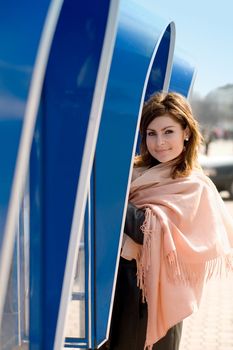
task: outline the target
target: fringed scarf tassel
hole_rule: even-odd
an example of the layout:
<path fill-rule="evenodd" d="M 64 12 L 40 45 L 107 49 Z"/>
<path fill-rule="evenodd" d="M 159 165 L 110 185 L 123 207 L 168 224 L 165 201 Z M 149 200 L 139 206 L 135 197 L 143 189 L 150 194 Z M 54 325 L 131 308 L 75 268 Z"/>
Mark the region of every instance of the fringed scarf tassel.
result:
<path fill-rule="evenodd" d="M 146 282 L 146 275 L 151 263 L 151 239 L 152 231 L 150 227 L 150 221 L 152 213 L 150 209 L 148 207 L 145 212 L 145 219 L 143 224 L 141 227 L 141 229 L 144 235 L 143 246 L 143 248 L 137 260 L 137 283 L 138 287 L 142 290 L 142 301 L 145 302 L 147 298 L 147 290 L 145 280 Z"/>
<path fill-rule="evenodd" d="M 167 271 L 168 276 L 170 281 L 174 283 L 181 283 L 185 285 L 197 285 L 205 279 L 207 281 L 213 278 L 217 278 L 227 276 L 229 272 L 233 272 L 233 260 L 232 255 L 222 256 L 208 260 L 209 261 L 198 263 L 192 263 L 194 264 L 184 262 L 181 258 L 178 257 L 176 251 L 173 251 L 168 254 L 166 259 Z"/>

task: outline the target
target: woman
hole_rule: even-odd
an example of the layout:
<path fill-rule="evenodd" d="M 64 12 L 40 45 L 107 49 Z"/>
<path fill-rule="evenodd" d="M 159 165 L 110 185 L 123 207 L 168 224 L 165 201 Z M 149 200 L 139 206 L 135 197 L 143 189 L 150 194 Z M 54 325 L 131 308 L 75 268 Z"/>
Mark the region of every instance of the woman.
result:
<path fill-rule="evenodd" d="M 214 185 L 203 173 L 198 163 L 198 148 L 201 142 L 201 136 L 190 106 L 186 99 L 179 94 L 161 92 L 151 97 L 143 108 L 140 127 L 141 140 L 140 155 L 135 158 L 134 170 L 131 184 L 127 214 L 113 312 L 110 339 L 108 346 L 111 350 L 123 350 L 128 349 L 141 350 L 145 348 L 159 350 L 178 350 L 181 332 L 181 321 L 195 311 L 199 305 L 204 282 L 214 274 L 219 274 L 232 269 L 233 221 Z"/>

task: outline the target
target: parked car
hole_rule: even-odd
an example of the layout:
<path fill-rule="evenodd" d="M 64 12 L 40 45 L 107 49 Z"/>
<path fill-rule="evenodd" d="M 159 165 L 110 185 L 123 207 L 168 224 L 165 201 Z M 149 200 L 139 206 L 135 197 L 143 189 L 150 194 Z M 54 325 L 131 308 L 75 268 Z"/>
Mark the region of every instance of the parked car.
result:
<path fill-rule="evenodd" d="M 233 198 L 233 156 L 207 156 L 201 155 L 199 158 L 200 163 L 206 175 L 209 176 L 216 186 L 219 192 L 222 191 L 228 191 L 231 198 Z"/>

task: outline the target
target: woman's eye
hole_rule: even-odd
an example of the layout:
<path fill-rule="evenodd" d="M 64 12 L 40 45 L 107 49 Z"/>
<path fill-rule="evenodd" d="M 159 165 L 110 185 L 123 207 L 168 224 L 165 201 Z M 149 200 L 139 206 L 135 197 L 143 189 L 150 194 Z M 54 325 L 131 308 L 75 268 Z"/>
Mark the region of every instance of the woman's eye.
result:
<path fill-rule="evenodd" d="M 165 134 L 169 134 L 173 133 L 173 130 L 169 130 L 169 129 L 165 131 Z"/>
<path fill-rule="evenodd" d="M 150 131 L 152 132 L 147 132 L 147 136 L 154 136 L 155 134 L 155 132 Z"/>

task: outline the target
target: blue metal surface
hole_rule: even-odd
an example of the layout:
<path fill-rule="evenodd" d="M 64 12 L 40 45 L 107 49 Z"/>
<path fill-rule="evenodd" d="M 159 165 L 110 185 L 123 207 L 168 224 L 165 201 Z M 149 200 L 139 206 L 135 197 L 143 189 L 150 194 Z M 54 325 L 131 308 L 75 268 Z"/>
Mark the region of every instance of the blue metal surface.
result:
<path fill-rule="evenodd" d="M 95 164 L 93 171 L 95 182 L 95 215 L 96 274 L 96 346 L 106 339 L 107 326 L 113 287 L 113 282 L 118 250 L 121 227 L 128 181 L 129 172 L 137 126 L 138 116 L 145 97 L 145 92 L 152 65 L 156 60 L 154 53 L 159 52 L 158 64 L 161 68 L 161 73 L 166 71 L 168 53 L 163 58 L 161 52 L 168 46 L 169 29 L 160 52 L 158 45 L 168 25 L 166 22 L 157 18 L 155 6 L 153 1 L 121 1 L 119 24 L 104 106 L 96 149 Z M 163 73 L 159 82 L 153 83 L 160 88 L 163 84 Z"/>
<path fill-rule="evenodd" d="M 43 250 L 44 244 L 42 234 L 43 229 L 42 202 L 43 195 L 42 178 L 43 171 L 42 144 L 42 124 L 43 114 L 42 105 L 40 105 L 37 117 L 37 121 L 34 134 L 30 159 L 30 167 L 29 169 L 30 177 L 29 181 L 30 185 L 30 261 L 30 296 L 29 331 L 30 349 L 39 350 L 43 348 L 43 311 L 42 286 L 43 277 L 42 274 L 42 270 L 45 262 L 43 258 Z"/>
<path fill-rule="evenodd" d="M 171 61 L 168 68 L 168 60 L 170 45 L 172 45 L 171 41 L 175 39 L 170 37 L 174 35 L 174 25 L 169 25 L 159 43 L 159 45 L 151 70 L 149 78 L 145 96 L 145 100 L 146 100 L 157 91 L 164 90 L 168 90 L 168 83 L 165 87 L 165 83 L 166 73 L 168 74 L 167 79 L 169 82 L 169 77 L 171 74 Z M 171 47 L 172 52 L 170 53 L 173 59 L 173 51 Z M 169 72 L 166 71 L 169 70 Z"/>
<path fill-rule="evenodd" d="M 0 170 L 0 253 L 6 223 L 6 219 L 8 208 L 19 145 L 28 94 L 40 38 L 47 12 L 50 0 L 43 0 L 39 3 L 35 3 L 25 0 L 18 5 L 17 1 L 11 0 L 7 2 L 1 2 L 0 7 L 0 77 Z M 17 276 L 15 272 L 17 269 L 16 253 L 14 253 L 13 260 L 13 267 L 8 288 L 5 307 L 3 315 L 3 327 L 0 332 L 1 334 L 1 348 L 4 349 L 16 345 L 18 338 L 18 308 L 20 302 L 15 295 L 12 294 L 12 286 L 14 286 L 14 294 L 16 294 Z M 4 296 L 0 296 L 4 301 Z M 14 338 L 14 343 L 10 341 Z M 17 11 L 11 10 L 17 8 Z"/>
<path fill-rule="evenodd" d="M 83 150 L 96 77 L 102 48 L 108 11 L 109 1 L 101 1 L 101 12 L 98 3 L 90 1 L 65 1 L 63 6 L 55 33 L 47 68 L 41 101 L 42 119 L 42 147 L 43 151 L 42 158 L 43 163 L 42 178 L 42 226 L 43 244 L 41 253 L 44 264 L 42 268 L 42 321 L 43 327 L 41 331 L 42 350 L 53 348 L 59 306 L 65 265 L 75 199 Z M 36 300 L 38 301 L 37 292 L 34 290 Z M 33 294 L 31 300 L 31 309 L 33 306 Z"/>
<path fill-rule="evenodd" d="M 39 3 L 35 3 L 25 0 L 19 6 L 17 1 L 12 0 L 5 2 L 1 2 L 0 7 L 0 74 L 1 78 L 0 83 L 0 166 L 0 176 L 0 248 L 5 225 L 6 217 L 18 149 L 28 93 L 39 42 L 50 0 L 43 0 Z M 18 11 L 12 11 L 15 7 Z"/>
<path fill-rule="evenodd" d="M 175 91 L 180 93 L 186 97 L 188 97 L 191 92 L 192 87 L 195 76 L 195 67 L 191 60 L 187 58 L 185 54 L 181 50 L 176 47 L 173 62 L 172 72 L 170 84 L 169 89 L 169 91 Z"/>

